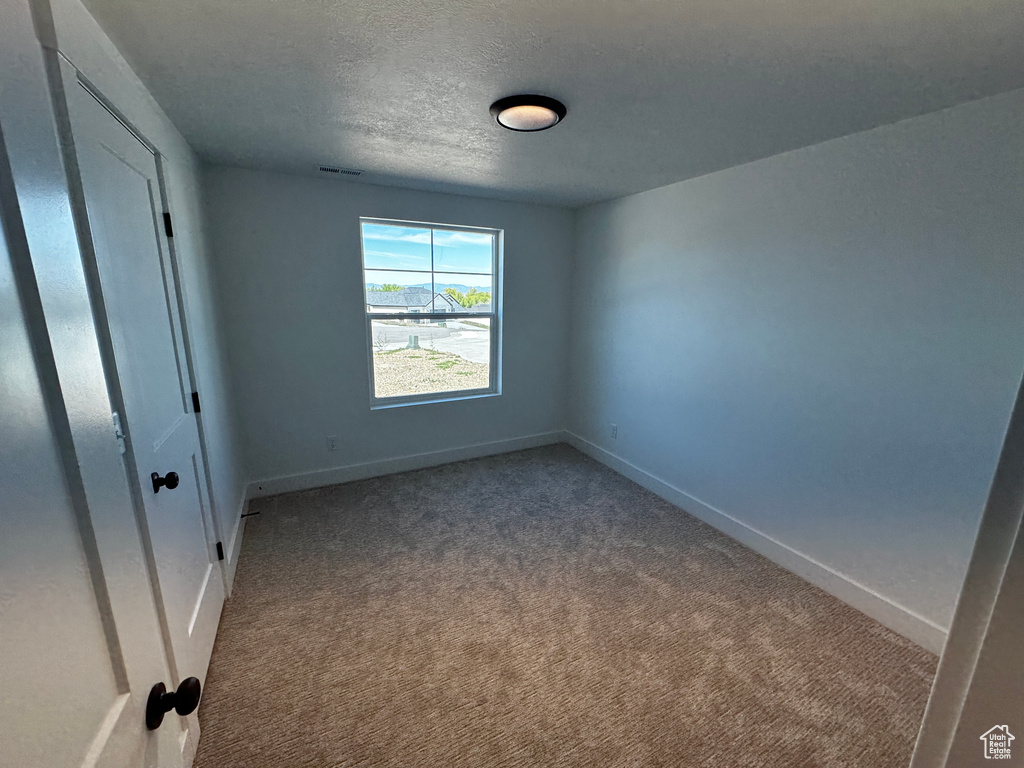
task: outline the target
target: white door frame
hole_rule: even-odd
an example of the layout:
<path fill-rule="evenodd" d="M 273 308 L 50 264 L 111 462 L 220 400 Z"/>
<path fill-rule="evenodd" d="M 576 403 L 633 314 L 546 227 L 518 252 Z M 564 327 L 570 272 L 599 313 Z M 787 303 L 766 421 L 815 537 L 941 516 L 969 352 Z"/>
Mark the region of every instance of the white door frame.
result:
<path fill-rule="evenodd" d="M 195 399 L 193 399 L 193 410 L 198 430 L 200 451 L 203 460 L 208 508 L 210 512 L 210 529 L 213 533 L 215 544 L 219 544 L 221 548 L 217 550 L 220 572 L 226 595 L 230 594 L 230 582 L 227 566 L 228 551 L 224 547 L 230 547 L 231 543 L 227 538 L 230 533 L 222 530 L 213 481 L 206 434 L 206 428 L 202 409 L 195 410 Z M 175 291 L 189 386 L 194 398 L 199 398 L 200 390 L 189 325 L 188 300 L 179 262 L 178 247 L 175 236 L 165 236 Z M 166 157 L 144 139 L 140 139 L 153 151 L 156 162 L 161 204 L 165 215 L 172 223 L 175 219 L 167 181 L 168 174 Z M 89 91 L 111 111 L 113 107 L 98 95 L 95 88 Z M 124 122 L 124 118 L 117 112 L 111 112 Z M 139 132 L 132 130 L 137 137 Z"/>
<path fill-rule="evenodd" d="M 980 755 L 979 733 L 957 733 L 986 641 L 999 596 L 1024 521 L 1024 380 L 1018 391 L 965 578 L 962 586 L 919 733 L 910 768 L 945 768 L 956 739 L 965 738 L 976 743 Z M 1003 724 L 1013 713 L 996 710 L 992 716 L 1004 718 L 991 725 Z M 1011 659 L 1005 659 L 1005 664 L 1020 665 L 1022 650 Z M 1024 612 L 1024 607 L 1016 606 L 1017 611 Z"/>

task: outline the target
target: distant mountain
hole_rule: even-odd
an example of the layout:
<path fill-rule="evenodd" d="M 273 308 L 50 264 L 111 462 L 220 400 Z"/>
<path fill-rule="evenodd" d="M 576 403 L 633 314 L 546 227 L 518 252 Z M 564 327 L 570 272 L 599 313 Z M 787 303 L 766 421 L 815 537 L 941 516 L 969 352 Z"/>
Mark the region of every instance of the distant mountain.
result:
<path fill-rule="evenodd" d="M 464 294 L 468 292 L 471 287 L 463 284 L 435 283 L 434 287 L 437 293 L 444 292 L 447 288 L 452 288 Z M 367 283 L 365 287 L 369 290 L 374 290 L 379 289 L 380 284 L 374 283 Z M 412 287 L 424 288 L 430 291 L 431 283 L 423 283 L 417 285 L 407 286 Z M 490 287 L 477 286 L 476 291 L 489 292 Z"/>

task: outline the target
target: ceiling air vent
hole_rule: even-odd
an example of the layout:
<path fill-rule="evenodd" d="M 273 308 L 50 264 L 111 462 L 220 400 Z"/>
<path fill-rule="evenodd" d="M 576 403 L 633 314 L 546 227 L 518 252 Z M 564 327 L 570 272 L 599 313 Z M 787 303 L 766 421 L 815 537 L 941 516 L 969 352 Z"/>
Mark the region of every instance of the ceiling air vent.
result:
<path fill-rule="evenodd" d="M 343 168 L 335 166 L 323 165 L 319 165 L 318 168 L 319 172 L 327 174 L 337 175 L 358 176 L 362 175 L 363 171 L 359 170 Z"/>

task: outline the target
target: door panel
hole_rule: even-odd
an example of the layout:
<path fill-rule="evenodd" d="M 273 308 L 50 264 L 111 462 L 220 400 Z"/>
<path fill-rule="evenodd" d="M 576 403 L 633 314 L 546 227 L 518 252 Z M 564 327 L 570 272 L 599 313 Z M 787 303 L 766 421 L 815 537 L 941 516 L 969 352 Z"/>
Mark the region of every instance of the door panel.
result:
<path fill-rule="evenodd" d="M 177 658 L 182 648 L 184 657 L 178 664 L 181 677 L 194 676 L 204 679 L 224 597 L 222 580 L 208 546 L 212 536 L 208 506 L 206 502 L 204 474 L 193 417 L 188 416 L 189 424 L 178 424 L 154 453 L 156 471 L 163 475 L 173 467 L 180 479 L 179 486 L 172 491 L 164 489 L 150 496 L 147 505 L 153 552 L 157 564 L 162 597 Z"/>
<path fill-rule="evenodd" d="M 84 166 L 90 174 L 89 186 L 101 188 L 103 199 L 89 204 L 90 224 L 98 255 L 98 263 L 126 406 L 133 413 L 145 414 L 148 428 L 157 439 L 151 450 L 157 450 L 162 439 L 187 415 L 176 357 L 176 344 L 168 311 L 157 222 L 152 219 L 156 205 L 154 185 L 144 174 L 148 170 L 155 175 L 153 158 L 140 143 L 137 161 L 148 161 L 150 169 L 136 167 L 105 143 L 100 143 L 98 149 Z M 148 223 L 148 227 L 124 226 L 125 220 Z"/>
<path fill-rule="evenodd" d="M 177 303 L 164 233 L 156 162 L 153 153 L 84 87 L 71 87 L 67 95 L 76 155 L 80 170 L 97 273 L 124 410 L 124 423 L 131 465 L 137 478 L 137 501 L 142 505 L 150 557 L 154 567 L 154 584 L 164 630 L 172 652 L 172 686 L 192 675 L 204 680 L 224 596 L 223 583 L 215 563 L 209 505 L 206 500 L 196 418 L 191 412 L 182 340 L 178 331 Z M 151 473 L 166 477 L 172 472 L 178 474 L 178 487 L 154 490 Z"/>

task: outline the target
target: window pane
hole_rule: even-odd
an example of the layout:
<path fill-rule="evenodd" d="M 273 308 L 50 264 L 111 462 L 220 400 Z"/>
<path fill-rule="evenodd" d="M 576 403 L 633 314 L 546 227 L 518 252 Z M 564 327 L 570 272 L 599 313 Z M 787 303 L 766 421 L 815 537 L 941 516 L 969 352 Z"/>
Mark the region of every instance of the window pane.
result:
<path fill-rule="evenodd" d="M 482 273 L 488 274 L 492 273 L 494 235 L 490 233 L 481 233 L 443 230 L 437 229 L 434 233 L 434 270 L 439 271 Z"/>
<path fill-rule="evenodd" d="M 362 243 L 365 269 L 403 270 L 420 270 L 429 272 L 431 268 L 431 236 L 430 229 L 367 223 L 362 223 Z"/>
<path fill-rule="evenodd" d="M 366 288 L 365 298 L 368 312 L 431 312 L 432 297 L 440 304 L 450 304 L 447 299 L 437 297 L 432 288 L 430 272 L 402 272 L 375 270 L 365 270 Z"/>
<path fill-rule="evenodd" d="M 375 397 L 379 398 L 485 389 L 489 387 L 490 333 L 489 317 L 463 320 L 435 321 L 415 320 L 371 320 L 371 338 Z"/>
<path fill-rule="evenodd" d="M 481 312 L 488 313 L 492 311 L 492 279 L 490 275 L 484 275 L 457 273 L 434 272 L 435 291 L 450 297 L 458 304 L 453 311 Z"/>

